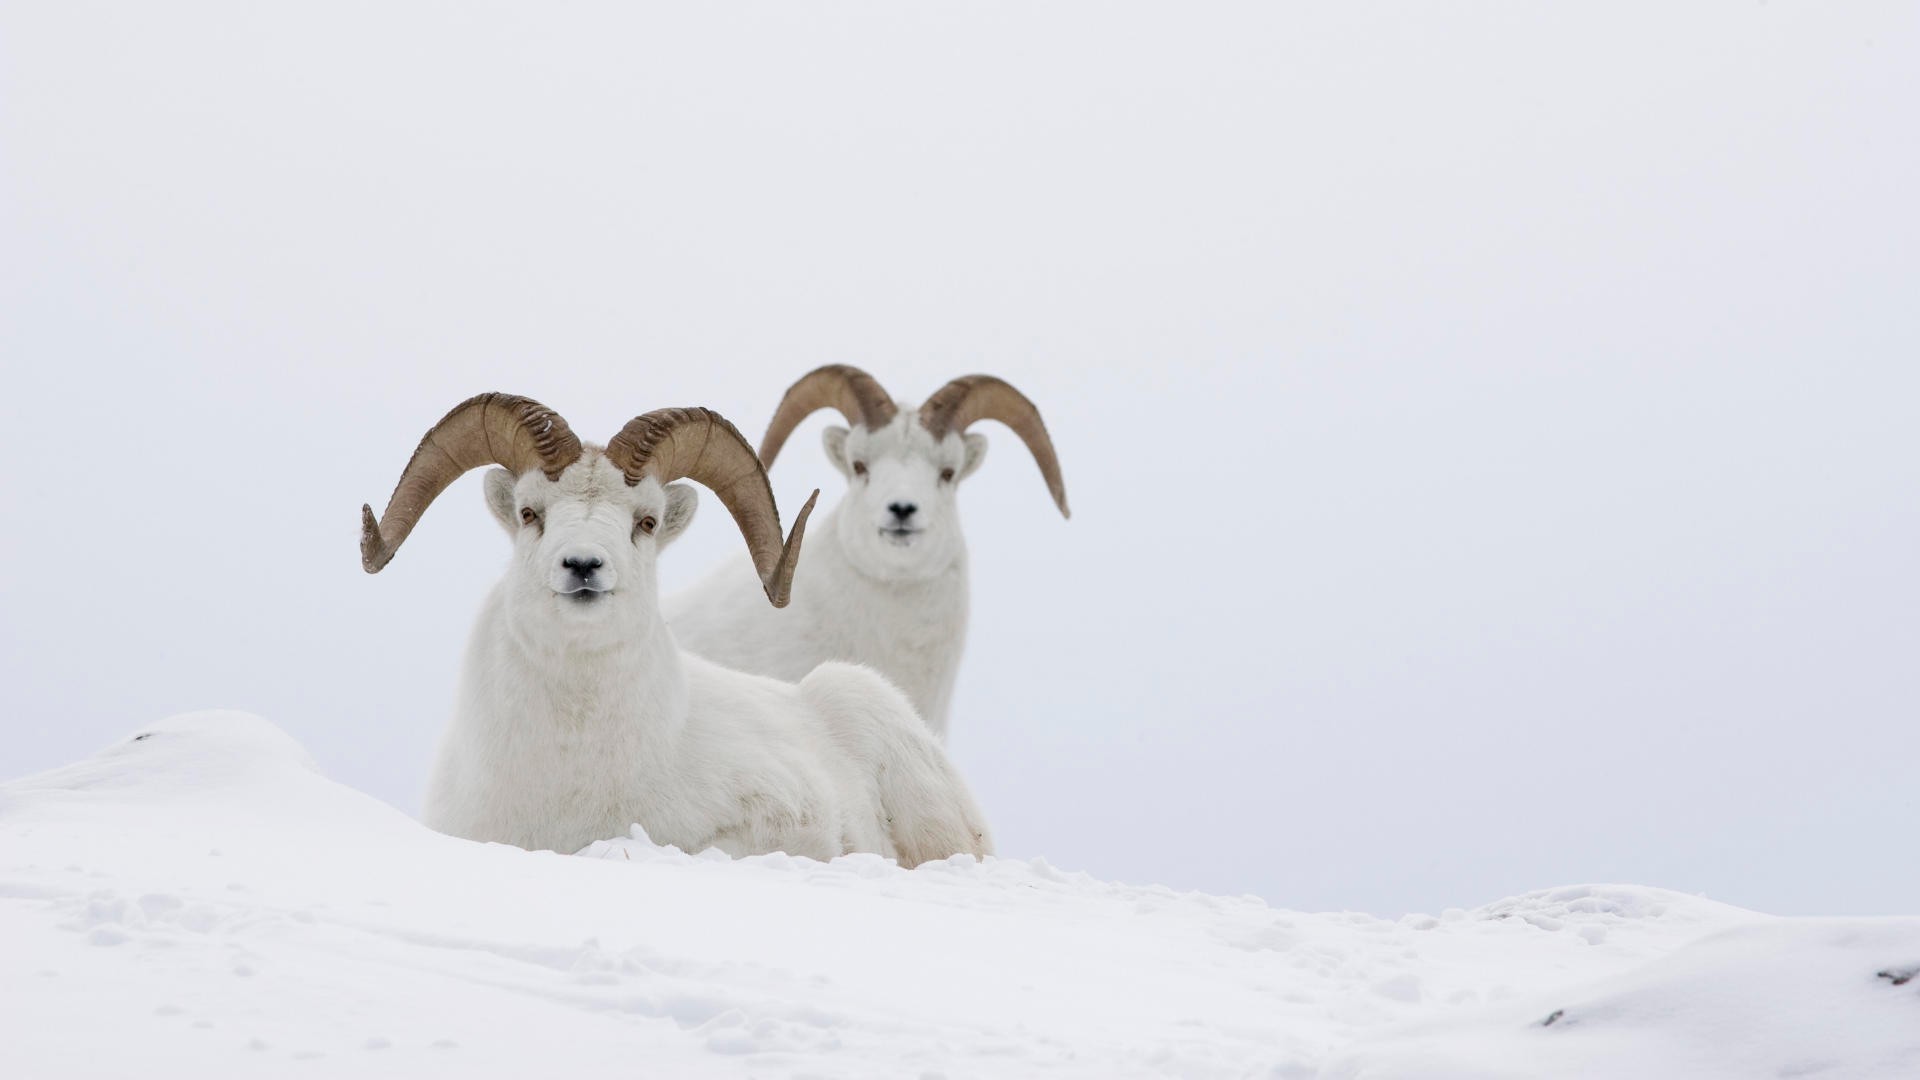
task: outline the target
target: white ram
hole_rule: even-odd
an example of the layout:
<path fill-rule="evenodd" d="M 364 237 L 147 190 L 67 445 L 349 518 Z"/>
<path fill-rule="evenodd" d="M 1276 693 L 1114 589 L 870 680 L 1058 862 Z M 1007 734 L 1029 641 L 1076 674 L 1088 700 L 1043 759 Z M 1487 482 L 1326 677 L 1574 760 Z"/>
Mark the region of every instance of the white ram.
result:
<path fill-rule="evenodd" d="M 1063 517 L 1070 516 L 1058 459 L 1037 407 L 1010 384 L 992 376 L 972 374 L 949 382 L 918 409 L 900 408 L 874 378 L 851 365 L 829 365 L 809 373 L 788 389 L 761 444 L 760 459 L 769 468 L 795 426 L 816 410 L 835 407 L 851 426 L 825 429 L 826 456 L 849 481 L 848 493 L 827 514 L 809 546 L 808 571 L 795 585 L 790 608 L 776 614 L 760 602 L 751 568 L 732 561 L 666 601 L 668 621 L 685 648 L 730 667 L 778 678 L 794 678 L 823 662 L 837 660 L 867 664 L 904 689 L 931 731 L 944 740 L 967 627 L 970 576 L 956 498 L 958 486 L 983 463 L 986 437 L 966 430 L 975 421 L 993 419 L 1010 426 L 1028 446 Z"/>
<path fill-rule="evenodd" d="M 460 404 L 421 440 L 380 520 L 363 507 L 362 563 L 369 573 L 382 569 L 435 497 L 467 470 L 498 464 L 485 478 L 486 501 L 515 543 L 509 570 L 484 603 L 466 651 L 454 717 L 442 741 L 426 802 L 426 824 L 454 836 L 569 852 L 639 824 L 655 842 L 740 855 L 778 851 L 824 859 L 849 852 L 877 852 L 909 865 L 962 852 L 987 854 L 987 829 L 962 780 L 901 693 L 870 671 L 844 664 L 820 664 L 794 683 L 737 672 L 681 652 L 658 609 L 657 552 L 689 523 L 696 497 L 679 477 L 705 484 L 725 503 L 746 539 L 766 603 L 786 603 L 811 498 L 784 544 L 766 472 L 732 424 L 706 409 L 665 409 L 634 418 L 604 448 L 582 444 L 559 416 L 527 398 L 487 393 Z"/>

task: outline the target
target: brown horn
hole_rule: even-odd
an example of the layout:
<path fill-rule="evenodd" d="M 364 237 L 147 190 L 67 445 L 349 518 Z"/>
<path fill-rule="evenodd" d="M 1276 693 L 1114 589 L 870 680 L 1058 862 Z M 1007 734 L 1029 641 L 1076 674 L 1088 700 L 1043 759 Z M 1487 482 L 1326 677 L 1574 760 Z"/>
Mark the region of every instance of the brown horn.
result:
<path fill-rule="evenodd" d="M 378 523 L 368 505 L 363 505 L 362 560 L 367 573 L 376 573 L 387 564 L 433 500 L 459 476 L 472 469 L 496 463 L 518 476 L 538 467 L 552 480 L 581 456 L 581 445 L 561 416 L 529 398 L 500 393 L 486 393 L 463 401 L 428 431 L 410 459 Z"/>
<path fill-rule="evenodd" d="M 802 508 L 783 544 L 778 512 L 766 471 L 738 430 L 727 419 L 705 408 L 672 408 L 653 411 L 634 418 L 607 444 L 606 453 L 631 487 L 650 475 L 663 486 L 684 477 L 710 488 L 729 510 L 746 541 L 769 601 L 777 608 L 787 604 L 805 525 L 819 493 L 817 488 Z"/>
<path fill-rule="evenodd" d="M 929 398 L 919 409 L 920 423 L 938 440 L 950 432 L 963 432 L 974 422 L 985 419 L 996 420 L 1008 426 L 1024 441 L 1039 466 L 1049 490 L 1063 517 L 1071 517 L 1057 455 L 1037 407 L 1012 385 L 994 376 L 977 374 L 954 379 Z"/>
<path fill-rule="evenodd" d="M 795 427 L 815 411 L 830 407 L 837 409 L 851 426 L 865 426 L 870 432 L 885 427 L 897 415 L 898 409 L 884 388 L 870 375 L 855 366 L 835 364 L 823 366 L 808 373 L 790 387 L 783 398 L 763 438 L 759 457 L 768 468 Z"/>

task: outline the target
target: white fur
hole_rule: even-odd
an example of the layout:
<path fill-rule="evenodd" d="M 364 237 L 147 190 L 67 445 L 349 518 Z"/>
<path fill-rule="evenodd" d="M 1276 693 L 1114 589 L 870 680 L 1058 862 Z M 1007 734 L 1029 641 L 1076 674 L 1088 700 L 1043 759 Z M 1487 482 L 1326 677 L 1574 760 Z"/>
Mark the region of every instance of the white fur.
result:
<path fill-rule="evenodd" d="M 632 488 L 596 448 L 555 481 L 534 470 L 516 481 L 503 469 L 487 475 L 488 504 L 514 537 L 515 558 L 479 614 L 465 657 L 455 717 L 443 740 L 427 797 L 426 824 L 456 836 L 569 852 L 641 824 L 653 840 L 695 852 L 713 846 L 734 856 L 778 851 L 824 859 L 850 852 L 877 852 L 910 865 L 960 852 L 989 853 L 986 827 L 966 787 L 899 691 L 869 670 L 845 664 L 819 664 L 796 683 L 743 674 L 681 652 L 657 604 L 656 553 L 691 520 L 692 491 L 647 479 Z M 600 557 L 583 600 L 566 593 L 583 584 L 562 559 Z M 540 512 L 536 525 L 522 524 L 521 507 Z M 635 528 L 648 515 L 658 523 L 652 536 Z M 803 547 L 800 577 L 813 550 L 810 535 Z"/>
<path fill-rule="evenodd" d="M 827 456 L 849 481 L 848 493 L 808 532 L 789 607 L 775 612 L 761 599 L 757 576 L 745 556 L 730 561 L 666 602 L 667 618 L 685 648 L 723 664 L 777 678 L 796 678 L 823 662 L 837 660 L 867 664 L 903 689 L 933 734 L 945 739 L 952 693 L 965 643 L 969 592 L 967 554 L 958 516 L 957 487 L 985 460 L 985 436 L 951 433 L 936 441 L 918 422 L 916 409 L 903 407 L 892 422 L 878 431 L 829 427 L 824 437 Z M 902 536 L 885 531 L 901 522 L 888 508 L 892 503 L 913 504 L 910 534 Z"/>

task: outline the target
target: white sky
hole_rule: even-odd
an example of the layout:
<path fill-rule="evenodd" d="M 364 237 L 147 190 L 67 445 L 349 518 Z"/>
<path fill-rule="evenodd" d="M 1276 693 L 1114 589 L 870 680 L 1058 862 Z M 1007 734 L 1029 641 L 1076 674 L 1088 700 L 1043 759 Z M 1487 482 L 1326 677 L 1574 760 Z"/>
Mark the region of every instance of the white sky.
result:
<path fill-rule="evenodd" d="M 993 820 L 1002 851 L 1126 879 L 1386 913 L 1470 905 L 1527 888 L 1594 879 L 1658 884 L 1781 913 L 1912 910 L 1920 721 L 1920 7 L 1779 3 L 1547 5 L 724 5 L 9 5 L 0 9 L 0 446 L 10 463 L 0 493 L 0 776 L 61 764 L 162 713 L 217 705 L 261 711 L 307 744 L 334 776 L 414 811 L 473 611 L 505 558 L 474 478 L 455 486 L 378 579 L 358 569 L 358 505 L 383 500 L 422 430 L 461 397 L 490 388 L 535 395 L 596 440 L 647 408 L 705 403 L 757 436 L 784 386 L 819 362 L 859 363 L 908 400 L 975 369 L 1005 375 L 1041 403 L 1060 448 L 1076 517 L 1063 524 L 1009 433 L 963 495 L 975 565 L 975 620 L 955 712 L 953 749 Z M 691 580 L 740 543 L 710 499 L 691 536 L 666 557 L 669 584 Z M 841 490 L 816 449 L 816 419 L 773 475 L 790 510 L 812 485 Z"/>

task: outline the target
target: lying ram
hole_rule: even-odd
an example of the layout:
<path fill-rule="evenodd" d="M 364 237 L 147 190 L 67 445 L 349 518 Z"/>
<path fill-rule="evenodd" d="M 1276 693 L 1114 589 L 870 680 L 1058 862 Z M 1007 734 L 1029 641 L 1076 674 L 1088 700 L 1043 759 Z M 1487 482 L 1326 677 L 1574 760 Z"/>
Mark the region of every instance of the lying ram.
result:
<path fill-rule="evenodd" d="M 821 664 L 793 683 L 740 673 L 680 651 L 659 610 L 656 556 L 690 522 L 696 499 L 681 477 L 708 486 L 729 510 L 746 541 L 765 600 L 779 608 L 788 598 L 811 498 L 784 543 L 766 472 L 732 424 L 706 409 L 664 409 L 632 419 L 604 448 L 580 443 L 560 416 L 527 398 L 487 393 L 460 404 L 425 435 L 379 521 L 363 507 L 362 556 L 369 574 L 383 568 L 437 495 L 469 469 L 497 465 L 485 478 L 486 501 L 515 544 L 508 572 L 486 600 L 468 644 L 454 717 L 440 748 L 427 799 L 425 823 L 455 836 L 568 852 L 641 824 L 653 840 L 696 852 L 712 846 L 734 856 L 779 851 L 825 859 L 847 852 L 877 852 L 909 865 L 962 852 L 988 853 L 987 830 L 966 787 L 905 698 L 881 678 L 855 665 Z"/>

